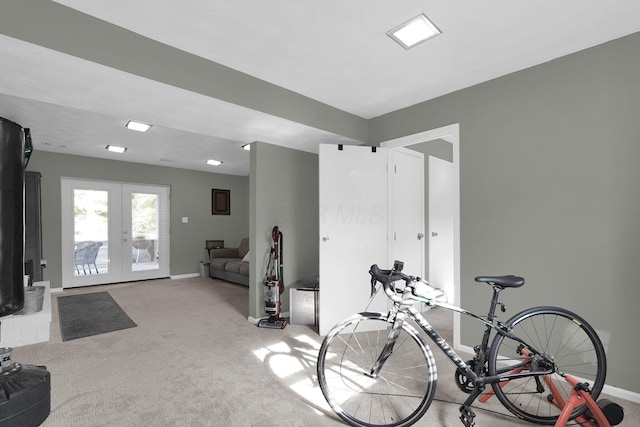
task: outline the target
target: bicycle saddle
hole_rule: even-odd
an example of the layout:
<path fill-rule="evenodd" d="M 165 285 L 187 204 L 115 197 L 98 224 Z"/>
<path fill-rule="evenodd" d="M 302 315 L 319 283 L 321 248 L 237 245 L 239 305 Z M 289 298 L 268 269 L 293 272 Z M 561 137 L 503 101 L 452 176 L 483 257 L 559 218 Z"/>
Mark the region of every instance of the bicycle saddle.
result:
<path fill-rule="evenodd" d="M 524 278 L 518 276 L 510 275 L 503 276 L 479 276 L 475 278 L 475 282 L 484 282 L 488 284 L 498 286 L 502 288 L 516 288 L 522 286 L 525 282 Z"/>

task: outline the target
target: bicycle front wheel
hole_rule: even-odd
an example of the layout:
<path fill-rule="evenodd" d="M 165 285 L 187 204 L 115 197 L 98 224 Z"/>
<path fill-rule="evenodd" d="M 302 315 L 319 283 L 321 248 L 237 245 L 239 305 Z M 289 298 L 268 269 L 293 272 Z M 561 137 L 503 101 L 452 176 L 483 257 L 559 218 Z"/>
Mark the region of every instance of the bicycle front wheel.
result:
<path fill-rule="evenodd" d="M 385 313 L 360 313 L 335 326 L 325 338 L 319 352 L 317 368 L 318 380 L 323 393 L 331 408 L 344 420 L 354 426 L 368 427 L 379 426 L 410 426 L 422 417 L 431 403 L 435 392 L 436 380 L 435 360 L 430 349 L 412 326 L 404 322 L 390 355 L 384 363 L 378 375 L 371 375 L 371 371 L 387 343 L 393 324 L 388 322 Z"/>
<path fill-rule="evenodd" d="M 489 356 L 488 369 L 491 376 L 507 374 L 519 370 L 526 372 L 548 369 L 548 361 L 552 361 L 555 372 L 549 375 L 524 377 L 493 385 L 493 390 L 498 398 L 506 408 L 517 416 L 530 422 L 551 425 L 555 424 L 563 408 L 564 402 L 568 402 L 572 387 L 562 376 L 569 375 L 589 384 L 591 397 L 596 400 L 604 384 L 606 373 L 606 358 L 604 348 L 594 329 L 580 317 L 565 309 L 554 307 L 537 307 L 518 313 L 505 323 L 511 328 L 511 334 L 526 342 L 525 346 L 540 353 L 543 357 L 538 360 L 534 357 L 524 368 L 518 364 L 529 359 L 522 355 L 521 342 L 499 335 L 494 338 Z M 572 412 L 571 419 L 575 418 L 588 408 L 584 403 Z"/>

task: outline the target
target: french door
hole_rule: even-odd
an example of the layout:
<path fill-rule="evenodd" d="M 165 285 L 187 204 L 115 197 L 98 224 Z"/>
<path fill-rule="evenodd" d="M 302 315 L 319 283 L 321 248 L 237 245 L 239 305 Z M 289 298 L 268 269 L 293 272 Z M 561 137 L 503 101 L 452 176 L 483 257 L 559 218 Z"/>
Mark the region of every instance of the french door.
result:
<path fill-rule="evenodd" d="M 61 178 L 62 222 L 62 288 L 112 283 L 158 278 L 169 276 L 169 187 L 152 185 L 66 178 Z"/>

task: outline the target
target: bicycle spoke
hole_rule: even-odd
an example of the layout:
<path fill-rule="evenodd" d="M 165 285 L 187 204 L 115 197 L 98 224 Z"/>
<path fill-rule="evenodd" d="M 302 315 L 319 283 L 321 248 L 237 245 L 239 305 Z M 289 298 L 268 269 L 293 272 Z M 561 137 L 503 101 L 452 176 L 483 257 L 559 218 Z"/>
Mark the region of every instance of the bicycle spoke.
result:
<path fill-rule="evenodd" d="M 352 425 L 361 426 L 407 426 L 418 420 L 429 406 L 435 391 L 435 366 L 432 354 L 414 329 L 408 325 L 404 324 L 393 346 L 393 352 L 389 354 L 376 379 L 364 374 L 375 364 L 386 345 L 391 329 L 391 324 L 386 322 L 382 314 L 372 317 L 372 313 L 368 313 L 360 318 L 352 319 L 344 324 L 336 331 L 330 332 L 321 348 L 318 363 L 318 377 L 322 390 L 330 405 L 339 416 Z M 350 331 L 342 335 L 339 330 Z M 379 328 L 373 325 L 385 326 Z"/>
<path fill-rule="evenodd" d="M 603 386 L 606 369 L 604 350 L 595 332 L 590 326 L 573 314 L 563 309 L 551 307 L 541 307 L 519 313 L 507 322 L 512 335 L 518 337 L 541 354 L 532 354 L 528 360 L 526 355 L 517 357 L 521 342 L 501 335 L 497 336 L 492 344 L 489 359 L 489 375 L 508 376 L 511 371 L 519 368 L 525 362 L 523 373 L 540 371 L 544 372 L 548 363 L 552 363 L 556 374 L 517 378 L 493 386 L 493 390 L 498 398 L 511 412 L 528 421 L 541 424 L 554 424 L 562 409 L 552 402 L 559 398 L 563 402 L 567 402 L 572 388 L 561 375 L 569 375 L 581 378 L 592 384 L 592 395 L 596 398 Z M 586 410 L 586 405 L 580 405 L 572 414 L 572 419 Z M 553 383 L 553 389 L 543 379 Z"/>

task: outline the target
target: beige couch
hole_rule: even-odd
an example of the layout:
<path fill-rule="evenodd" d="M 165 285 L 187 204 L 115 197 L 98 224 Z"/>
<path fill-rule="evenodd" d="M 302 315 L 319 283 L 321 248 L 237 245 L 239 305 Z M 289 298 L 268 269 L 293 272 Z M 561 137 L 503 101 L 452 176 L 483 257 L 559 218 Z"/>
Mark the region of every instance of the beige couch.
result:
<path fill-rule="evenodd" d="M 249 264 L 248 260 L 249 246 L 249 238 L 243 238 L 237 248 L 219 248 L 210 250 L 210 275 L 211 277 L 225 280 L 246 286 L 249 286 Z"/>

